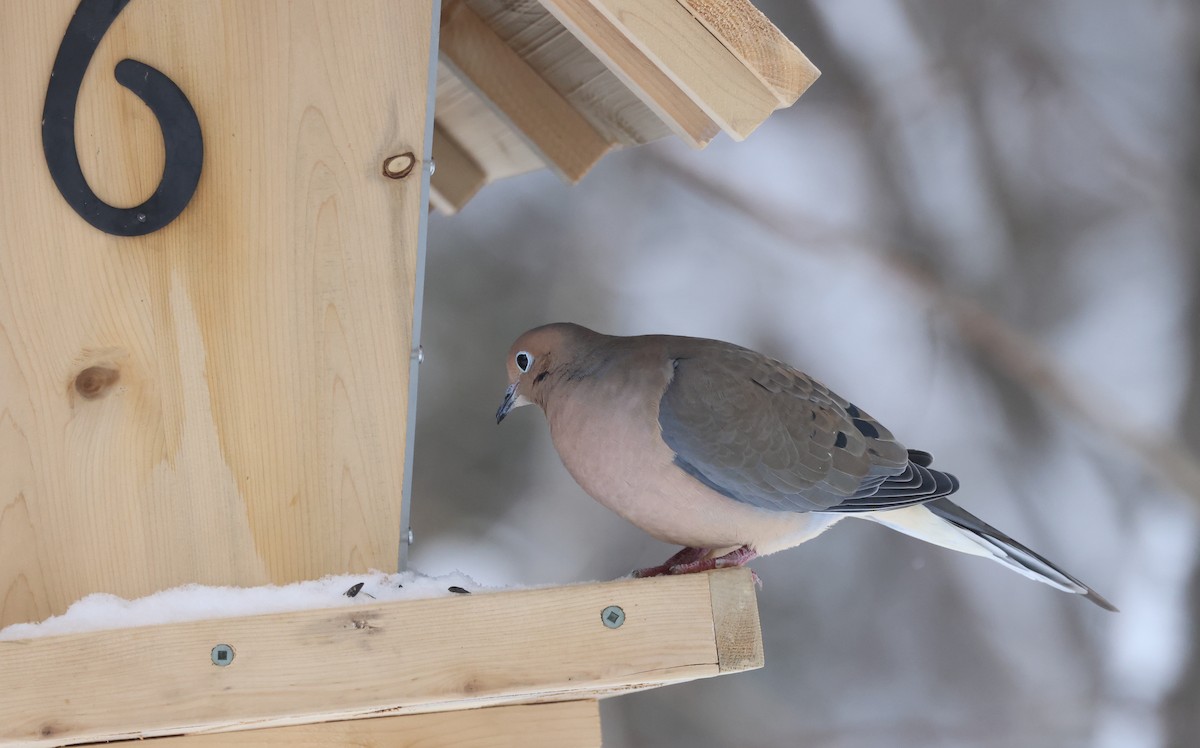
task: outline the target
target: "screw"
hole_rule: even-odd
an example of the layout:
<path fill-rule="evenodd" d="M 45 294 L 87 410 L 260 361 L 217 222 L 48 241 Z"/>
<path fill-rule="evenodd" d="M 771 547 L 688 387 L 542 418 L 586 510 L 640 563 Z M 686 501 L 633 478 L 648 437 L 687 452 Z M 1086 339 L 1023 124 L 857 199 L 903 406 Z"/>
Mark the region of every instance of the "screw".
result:
<path fill-rule="evenodd" d="M 604 625 L 611 629 L 619 628 L 623 623 L 625 619 L 625 612 L 618 606 L 610 605 L 601 612 L 601 619 Z"/>
<path fill-rule="evenodd" d="M 221 667 L 228 666 L 234 660 L 235 653 L 232 647 L 226 644 L 218 644 L 211 649 L 211 659 L 213 664 Z"/>
<path fill-rule="evenodd" d="M 427 163 L 427 170 L 429 175 L 432 176 L 436 173 L 436 164 L 434 159 L 430 158 Z"/>
<path fill-rule="evenodd" d="M 418 364 L 422 364 L 424 359 L 423 346 L 420 345 L 413 351 L 412 356 L 417 362 Z"/>
<path fill-rule="evenodd" d="M 138 222 L 144 223 L 147 219 L 147 215 L 143 213 L 137 213 L 135 217 Z"/>
<path fill-rule="evenodd" d="M 406 534 L 406 544 L 412 545 L 414 541 L 414 535 L 413 531 L 411 527 L 409 527 Z"/>

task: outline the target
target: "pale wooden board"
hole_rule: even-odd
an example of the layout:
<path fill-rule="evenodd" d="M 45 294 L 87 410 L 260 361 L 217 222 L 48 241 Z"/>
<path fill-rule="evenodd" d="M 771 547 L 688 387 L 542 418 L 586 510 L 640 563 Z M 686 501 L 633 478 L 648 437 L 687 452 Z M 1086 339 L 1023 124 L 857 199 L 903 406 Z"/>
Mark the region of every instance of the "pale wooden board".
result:
<path fill-rule="evenodd" d="M 488 182 L 525 173 L 546 167 L 546 163 L 528 144 L 513 126 L 500 117 L 488 103 L 465 83 L 444 62 L 437 65 L 436 120 L 438 126 L 453 138 L 462 148 L 484 171 Z"/>
<path fill-rule="evenodd" d="M 820 73 L 804 54 L 748 0 L 676 0 L 687 9 L 773 92 L 782 106 L 791 106 L 815 81 Z"/>
<path fill-rule="evenodd" d="M 431 179 L 430 204 L 444 214 L 452 215 L 462 208 L 487 181 L 486 175 L 480 165 L 439 125 L 435 123 L 432 151 L 436 167 Z"/>
<path fill-rule="evenodd" d="M 601 61 L 663 121 L 669 125 L 675 133 L 693 147 L 702 148 L 720 131 L 719 127 L 651 61 L 601 13 L 587 0 L 541 0 L 542 5 Z"/>
<path fill-rule="evenodd" d="M 649 142 L 672 135 L 668 126 L 600 60 L 541 5 L 538 0 L 466 0 L 467 4 L 550 85 L 572 104 L 609 141 L 627 146 Z"/>
<path fill-rule="evenodd" d="M 447 0 L 443 7 L 439 47 L 441 58 L 460 78 L 489 103 L 502 118 L 513 126 L 549 166 L 570 182 L 577 182 L 612 146 L 574 107 L 547 83 L 482 20 L 462 0 Z"/>
<path fill-rule="evenodd" d="M 0 143 L 0 433 L 0 624 L 45 618 L 94 590 L 137 596 L 189 581 L 216 584 L 286 582 L 341 571 L 395 568 L 398 551 L 417 229 L 422 209 L 420 177 L 393 181 L 380 175 L 383 158 L 403 150 L 422 154 L 432 7 L 404 0 L 361 0 L 349 14 L 339 0 L 252 3 L 229 0 L 130 3 L 101 43 L 83 84 L 76 126 L 83 169 L 97 193 L 117 205 L 137 204 L 156 187 L 162 166 L 161 134 L 150 110 L 112 78 L 116 61 L 130 56 L 162 70 L 185 92 L 198 114 L 205 141 L 204 171 L 192 202 L 175 222 L 146 237 L 118 238 L 95 230 L 76 215 L 56 190 L 42 156 L 40 125 L 49 70 L 77 0 L 10 0 L 0 12 L 0 97 L 4 102 L 4 136 Z M 97 363 L 119 371 L 119 380 L 100 399 L 84 400 L 72 388 L 78 372 Z"/>
<path fill-rule="evenodd" d="M 362 748 L 601 748 L 601 736 L 598 703 L 594 700 L 542 704 L 504 706 L 470 710 L 354 720 L 216 734 L 203 734 L 151 739 L 144 744 L 149 748 L 187 748 L 263 746 L 290 746 L 294 748 L 323 748 L 341 745 Z"/>
<path fill-rule="evenodd" d="M 728 574 L 710 575 L 710 589 L 719 661 L 719 667 L 722 672 L 733 672 L 761 668 L 765 663 L 762 639 L 759 633 L 760 627 L 755 584 L 746 585 L 742 577 Z"/>
<path fill-rule="evenodd" d="M 0 643 L 0 743 L 54 744 L 319 722 L 334 719 L 460 709 L 488 705 L 591 698 L 761 666 L 761 659 L 745 654 L 761 650 L 761 634 L 745 607 L 753 604 L 754 590 L 749 571 L 743 568 L 704 574 L 366 605 L 356 607 L 195 622 Z M 234 647 L 232 664 L 219 668 L 210 662 L 210 649 L 220 642 Z M 603 625 L 600 614 L 609 605 L 621 606 L 627 617 L 615 630 Z"/>
<path fill-rule="evenodd" d="M 735 139 L 742 140 L 768 117 L 779 105 L 774 93 L 685 8 L 676 0 L 588 0 L 602 13 L 726 132 Z"/>

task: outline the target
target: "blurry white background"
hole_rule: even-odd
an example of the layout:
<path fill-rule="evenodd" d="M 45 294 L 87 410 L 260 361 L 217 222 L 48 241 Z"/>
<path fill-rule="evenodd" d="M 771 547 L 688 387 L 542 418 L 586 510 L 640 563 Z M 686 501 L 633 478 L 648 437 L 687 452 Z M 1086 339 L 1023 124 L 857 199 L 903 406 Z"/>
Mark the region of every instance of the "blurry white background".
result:
<path fill-rule="evenodd" d="M 752 564 L 766 585 L 759 595 L 768 666 L 764 670 L 612 699 L 603 706 L 606 746 L 970 747 L 1189 748 L 1200 744 L 1200 653 L 1192 650 L 1200 613 L 1196 510 L 1200 507 L 1200 262 L 1200 5 L 1195 0 L 1008 2 L 1000 0 L 759 0 L 758 5 L 824 72 L 793 109 L 777 112 L 743 144 L 721 137 L 703 152 L 666 142 L 610 155 L 575 188 L 544 172 L 496 183 L 451 219 L 435 215 L 430 224 L 414 478 L 412 567 L 432 575 L 460 569 L 486 584 L 536 584 L 615 578 L 674 552 L 592 502 L 561 468 L 538 410 L 520 410 L 496 427 L 507 347 L 522 330 L 550 321 L 573 321 L 613 334 L 670 333 L 727 339 L 795 364 L 870 411 L 910 447 L 929 450 L 964 483 L 958 503 L 1063 565 L 1123 609 L 1117 616 L 978 559 L 957 555 L 862 522 L 846 522 L 812 543 Z"/>

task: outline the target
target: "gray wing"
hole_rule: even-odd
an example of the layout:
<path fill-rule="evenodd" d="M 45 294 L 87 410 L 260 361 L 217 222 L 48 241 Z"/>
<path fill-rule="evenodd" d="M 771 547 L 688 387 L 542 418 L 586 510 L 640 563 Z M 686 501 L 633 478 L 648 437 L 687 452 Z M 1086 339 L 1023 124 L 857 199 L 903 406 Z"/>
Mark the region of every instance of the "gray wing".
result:
<path fill-rule="evenodd" d="M 954 477 L 929 468 L 930 457 L 925 453 L 907 451 L 884 427 L 860 409 L 794 368 L 749 350 L 717 341 L 685 339 L 670 352 L 675 372 L 660 401 L 659 423 L 665 443 L 675 452 L 677 465 L 701 482 L 729 497 L 762 508 L 786 511 L 863 512 L 922 503 L 954 492 L 959 487 Z"/>

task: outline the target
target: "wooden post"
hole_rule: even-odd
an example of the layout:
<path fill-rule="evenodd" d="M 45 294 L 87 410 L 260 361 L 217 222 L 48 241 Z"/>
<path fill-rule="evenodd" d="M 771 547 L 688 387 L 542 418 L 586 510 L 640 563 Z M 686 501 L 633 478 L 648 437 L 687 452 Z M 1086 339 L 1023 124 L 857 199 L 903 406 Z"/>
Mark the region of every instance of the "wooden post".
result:
<path fill-rule="evenodd" d="M 249 585 L 312 578 L 335 572 L 396 568 L 400 542 L 419 228 L 427 210 L 427 112 L 436 3 L 383 0 L 279 2 L 211 0 L 78 3 L 81 25 L 116 13 L 97 45 L 69 32 L 77 0 L 10 0 L 0 11 L 0 99 L 4 100 L 5 136 L 0 142 L 0 552 L 0 625 L 45 618 L 92 591 L 138 596 L 186 582 Z M 411 152 L 414 168 L 402 177 L 385 174 L 384 160 Z M 72 190 L 71 163 L 75 155 L 95 200 Z M 75 103 L 69 71 L 85 64 Z M 151 67 L 179 89 L 176 94 L 143 67 Z"/>

